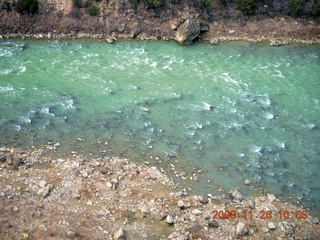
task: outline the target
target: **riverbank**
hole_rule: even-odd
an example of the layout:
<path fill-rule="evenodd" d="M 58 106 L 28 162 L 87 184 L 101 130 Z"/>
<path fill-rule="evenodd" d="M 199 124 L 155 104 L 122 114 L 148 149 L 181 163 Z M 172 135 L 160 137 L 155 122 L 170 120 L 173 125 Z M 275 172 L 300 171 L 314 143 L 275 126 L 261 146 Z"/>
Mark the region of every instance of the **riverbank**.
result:
<path fill-rule="evenodd" d="M 16 33 L 0 34 L 0 39 L 19 39 L 26 40 L 24 39 L 39 40 L 45 40 L 49 41 L 54 40 L 87 39 L 102 41 L 112 44 L 119 40 L 127 40 L 150 41 L 156 41 L 160 40 L 165 41 L 171 41 L 176 40 L 173 34 L 161 36 L 155 36 L 149 33 L 142 33 L 137 36 L 133 36 L 132 34 L 118 34 L 114 33 L 110 34 L 89 33 L 81 32 L 76 33 L 65 33 L 47 32 L 32 34 L 27 33 L 27 34 Z M 320 44 L 320 37 L 309 37 L 306 34 L 303 38 L 299 37 L 275 35 L 256 35 L 249 33 L 243 32 L 239 33 L 235 33 L 235 30 L 231 29 L 226 32 L 219 32 L 215 34 L 211 32 L 205 33 L 199 36 L 195 41 L 205 42 L 213 45 L 217 45 L 221 42 L 240 41 L 255 43 L 264 43 L 268 44 L 272 46 L 278 46 L 290 44 L 307 44 L 305 45 Z M 259 29 L 259 26 L 255 27 Z M 320 31 L 320 27 L 318 30 Z"/>
<path fill-rule="evenodd" d="M 278 200 L 273 194 L 245 197 L 234 188 L 228 196 L 214 196 L 210 194 L 199 196 L 190 194 L 190 190 L 176 184 L 159 168 L 138 164 L 125 159 L 107 157 L 93 158 L 79 155 L 73 152 L 69 155 L 57 153 L 58 143 L 50 143 L 37 149 L 33 148 L 27 149 L 4 147 L 0 147 L 0 230 L 2 239 L 184 239 L 314 239 L 320 235 L 319 219 L 311 216 L 306 210 Z M 245 184 L 250 184 L 248 179 Z"/>

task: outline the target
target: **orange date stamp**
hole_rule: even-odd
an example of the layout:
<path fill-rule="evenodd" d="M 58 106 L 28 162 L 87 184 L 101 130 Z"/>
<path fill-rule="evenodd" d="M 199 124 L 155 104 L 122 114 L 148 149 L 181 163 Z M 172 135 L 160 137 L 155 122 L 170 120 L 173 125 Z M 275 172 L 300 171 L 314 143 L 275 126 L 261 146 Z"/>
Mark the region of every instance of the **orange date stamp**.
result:
<path fill-rule="evenodd" d="M 307 210 L 294 210 L 296 211 L 283 210 L 275 212 L 273 212 L 269 210 L 254 211 L 250 210 L 243 210 L 242 213 L 237 213 L 237 211 L 235 210 L 215 210 L 214 209 L 212 218 L 215 219 L 237 219 L 241 218 L 248 219 L 270 219 L 274 218 L 283 219 L 293 219 L 302 220 L 307 218 L 308 214 Z"/>

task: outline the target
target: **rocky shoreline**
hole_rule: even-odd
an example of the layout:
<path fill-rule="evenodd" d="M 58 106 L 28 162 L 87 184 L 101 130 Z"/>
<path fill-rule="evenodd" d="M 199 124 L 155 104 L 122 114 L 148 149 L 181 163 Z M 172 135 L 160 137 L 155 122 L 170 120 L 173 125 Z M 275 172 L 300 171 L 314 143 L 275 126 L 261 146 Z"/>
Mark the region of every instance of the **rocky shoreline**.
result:
<path fill-rule="evenodd" d="M 1 239 L 178 239 L 310 239 L 316 239 L 320 234 L 320 228 L 319 219 L 311 216 L 306 210 L 280 201 L 272 194 L 250 197 L 245 197 L 236 189 L 230 190 L 230 196 L 192 195 L 189 190 L 176 184 L 158 168 L 135 163 L 125 159 L 107 157 L 95 158 L 86 157 L 73 153 L 69 155 L 57 153 L 58 143 L 50 143 L 39 148 L 22 149 L 2 146 L 0 152 L 0 229 Z"/>
<path fill-rule="evenodd" d="M 93 40 L 104 41 L 110 44 L 112 44 L 119 40 L 127 40 L 150 41 L 156 41 L 160 40 L 165 41 L 172 41 L 176 40 L 175 36 L 165 36 L 159 37 L 146 34 L 142 34 L 133 38 L 131 34 L 112 34 L 114 35 L 99 34 L 83 33 L 81 32 L 76 34 L 72 33 L 64 34 L 66 33 L 49 33 L 27 34 L 10 33 L 5 35 L 0 35 L 0 39 L 19 39 L 23 40 L 27 39 L 32 40 L 45 40 L 49 41 L 54 40 L 71 40 L 80 39 L 84 40 L 88 39 Z M 254 43 L 264 43 L 268 44 L 272 46 L 279 46 L 291 44 L 305 44 L 307 45 L 320 44 L 320 39 L 307 39 L 279 37 L 255 36 L 250 37 L 238 35 L 232 36 L 214 36 L 207 34 L 197 39 L 198 41 L 214 45 L 216 45 L 222 42 L 239 41 Z"/>

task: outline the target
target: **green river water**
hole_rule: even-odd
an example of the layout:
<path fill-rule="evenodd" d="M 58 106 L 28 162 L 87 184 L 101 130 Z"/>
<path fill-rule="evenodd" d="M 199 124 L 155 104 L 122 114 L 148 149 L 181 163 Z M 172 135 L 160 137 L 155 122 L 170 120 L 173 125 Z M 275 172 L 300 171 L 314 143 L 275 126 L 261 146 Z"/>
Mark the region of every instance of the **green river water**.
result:
<path fill-rule="evenodd" d="M 113 45 L 91 41 L 35 41 L 1 40 L 0 48 L 0 145 L 17 146 L 36 146 L 51 141 L 60 142 L 59 151 L 73 151 L 90 156 L 119 156 L 168 168 L 170 163 L 175 164 L 178 171 L 185 172 L 188 178 L 195 172 L 201 179 L 192 186 L 195 192 L 216 194 L 222 189 L 227 191 L 237 186 L 245 195 L 260 188 L 292 202 L 300 201 L 312 210 L 320 210 L 320 66 L 320 46 L 291 45 L 279 47 L 241 42 L 223 43 L 216 46 L 198 43 L 191 46 L 181 46 L 174 42 L 154 42 L 120 41 Z M 243 185 L 245 179 L 252 180 L 252 186 Z"/>

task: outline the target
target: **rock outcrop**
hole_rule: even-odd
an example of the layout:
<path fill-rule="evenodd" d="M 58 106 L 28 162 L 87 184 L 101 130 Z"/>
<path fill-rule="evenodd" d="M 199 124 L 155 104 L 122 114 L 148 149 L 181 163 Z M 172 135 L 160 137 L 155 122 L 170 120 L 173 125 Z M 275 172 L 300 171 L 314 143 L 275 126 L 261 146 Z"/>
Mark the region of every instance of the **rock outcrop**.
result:
<path fill-rule="evenodd" d="M 192 43 L 194 39 L 198 37 L 200 33 L 200 23 L 198 22 L 193 21 L 189 19 L 187 19 L 178 29 L 175 36 L 175 40 L 181 44 L 186 45 L 190 44 Z"/>

